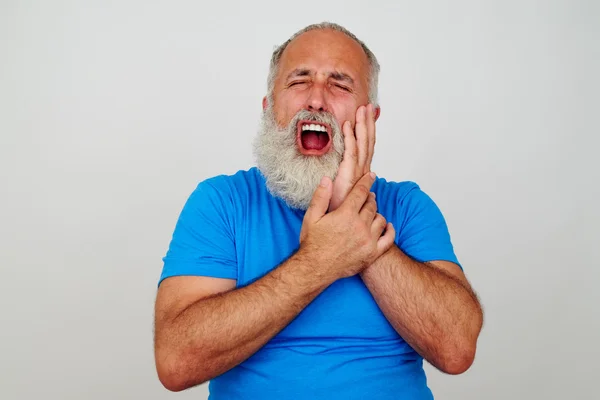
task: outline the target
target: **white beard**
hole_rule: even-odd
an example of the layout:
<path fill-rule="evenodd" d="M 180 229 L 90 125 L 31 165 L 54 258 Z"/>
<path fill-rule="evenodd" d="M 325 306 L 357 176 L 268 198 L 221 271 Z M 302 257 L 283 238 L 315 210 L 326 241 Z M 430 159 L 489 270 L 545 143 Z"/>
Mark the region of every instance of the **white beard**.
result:
<path fill-rule="evenodd" d="M 296 114 L 287 127 L 282 129 L 277 125 L 272 108 L 269 104 L 262 116 L 259 131 L 253 143 L 254 154 L 258 168 L 266 179 L 266 186 L 271 194 L 284 200 L 290 207 L 303 210 L 307 209 L 315 191 L 323 176 L 326 176 L 334 180 L 341 162 L 344 150 L 344 145 L 342 133 L 338 123 L 330 113 L 314 113 L 306 110 L 302 110 Z M 332 130 L 332 145 L 330 150 L 322 156 L 306 156 L 300 153 L 297 147 L 297 124 L 300 119 L 329 124 Z"/>

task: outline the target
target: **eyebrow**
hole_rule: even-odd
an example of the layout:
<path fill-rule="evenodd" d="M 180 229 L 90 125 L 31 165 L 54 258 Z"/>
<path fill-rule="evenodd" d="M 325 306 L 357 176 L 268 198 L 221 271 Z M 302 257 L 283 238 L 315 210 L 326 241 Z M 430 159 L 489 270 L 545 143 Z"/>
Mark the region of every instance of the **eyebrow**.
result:
<path fill-rule="evenodd" d="M 345 73 L 336 71 L 329 74 L 329 78 L 333 79 L 337 81 L 342 81 L 347 82 L 354 85 L 354 81 L 352 77 Z M 311 75 L 311 71 L 308 69 L 304 69 L 295 69 L 287 76 L 286 80 L 298 77 L 309 76 Z"/>
<path fill-rule="evenodd" d="M 310 70 L 306 69 L 295 69 L 287 76 L 286 80 L 293 78 L 305 76 L 310 76 Z"/>
<path fill-rule="evenodd" d="M 354 84 L 354 80 L 347 74 L 339 72 L 334 72 L 329 75 L 330 77 L 331 78 L 338 81 L 343 81 L 347 82 L 351 84 Z"/>

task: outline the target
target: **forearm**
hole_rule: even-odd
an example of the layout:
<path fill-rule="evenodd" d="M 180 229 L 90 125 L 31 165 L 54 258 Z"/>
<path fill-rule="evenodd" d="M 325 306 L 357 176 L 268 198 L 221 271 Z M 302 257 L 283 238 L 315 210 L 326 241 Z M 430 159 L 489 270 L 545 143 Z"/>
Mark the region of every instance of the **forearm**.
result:
<path fill-rule="evenodd" d="M 179 376 L 170 378 L 170 382 L 178 382 L 174 390 L 181 390 L 204 382 L 227 371 L 250 357 L 288 324 L 320 293 L 336 279 L 315 273 L 318 266 L 298 252 L 281 265 L 260 279 L 245 287 L 200 300 L 192 304 L 171 321 L 163 329 L 169 336 L 162 351 L 158 350 L 160 356 L 168 357 L 171 361 L 163 364 L 172 366 L 168 369 Z"/>
<path fill-rule="evenodd" d="M 362 273 L 363 280 L 386 317 L 399 334 L 420 354 L 439 369 L 449 373 L 461 373 L 469 367 L 473 360 L 477 338 L 482 325 L 482 312 L 476 296 L 470 289 L 457 278 L 432 266 L 414 261 L 394 245 L 390 250 Z"/>

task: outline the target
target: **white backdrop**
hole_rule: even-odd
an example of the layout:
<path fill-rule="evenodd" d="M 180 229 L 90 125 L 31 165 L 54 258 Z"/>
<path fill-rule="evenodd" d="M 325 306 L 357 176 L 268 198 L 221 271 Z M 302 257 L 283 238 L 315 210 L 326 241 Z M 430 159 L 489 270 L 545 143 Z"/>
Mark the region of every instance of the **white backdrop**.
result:
<path fill-rule="evenodd" d="M 152 350 L 153 301 L 164 255 L 182 205 L 200 180 L 252 166 L 251 142 L 257 129 L 271 50 L 303 26 L 328 19 L 346 26 L 371 47 L 382 64 L 380 87 L 382 110 L 373 170 L 390 180 L 416 180 L 436 201 L 446 216 L 458 256 L 485 307 L 486 320 L 474 366 L 462 376 L 446 376 L 427 366 L 432 391 L 440 399 L 588 399 L 597 391 L 600 326 L 598 313 L 599 203 L 600 167 L 596 157 L 599 140 L 600 6 L 595 1 L 276 1 L 246 2 L 104 1 L 0 1 L 0 267 L 0 399 L 166 399 L 176 396 L 162 388 L 155 374 Z M 205 385 L 177 395 L 181 399 L 206 399 Z"/>

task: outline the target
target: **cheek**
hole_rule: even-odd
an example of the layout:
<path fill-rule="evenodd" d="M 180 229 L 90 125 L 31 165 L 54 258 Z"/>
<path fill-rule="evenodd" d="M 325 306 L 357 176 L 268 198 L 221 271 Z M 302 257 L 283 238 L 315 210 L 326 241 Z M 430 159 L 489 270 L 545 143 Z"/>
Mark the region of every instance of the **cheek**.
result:
<path fill-rule="evenodd" d="M 282 106 L 282 104 L 280 103 L 276 103 L 274 109 L 275 119 L 277 123 L 280 127 L 286 127 L 289 122 L 292 116 L 290 116 L 289 110 L 286 106 Z"/>
<path fill-rule="evenodd" d="M 278 108 L 277 106 L 276 109 L 279 122 L 287 125 L 302 108 L 302 103 L 292 98 L 288 98 L 286 99 L 282 98 Z"/>
<path fill-rule="evenodd" d="M 337 112 L 333 115 L 335 115 L 341 129 L 343 125 L 346 121 L 350 121 L 352 126 L 356 125 L 355 124 L 355 112 L 351 111 L 351 109 L 345 109 L 338 112 Z"/>
<path fill-rule="evenodd" d="M 349 96 L 339 97 L 339 95 L 336 102 L 332 102 L 331 107 L 333 112 L 341 127 L 345 121 L 350 121 L 353 127 L 355 122 L 356 112 L 359 106 L 355 98 Z"/>

